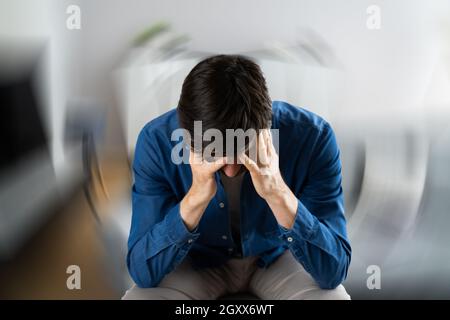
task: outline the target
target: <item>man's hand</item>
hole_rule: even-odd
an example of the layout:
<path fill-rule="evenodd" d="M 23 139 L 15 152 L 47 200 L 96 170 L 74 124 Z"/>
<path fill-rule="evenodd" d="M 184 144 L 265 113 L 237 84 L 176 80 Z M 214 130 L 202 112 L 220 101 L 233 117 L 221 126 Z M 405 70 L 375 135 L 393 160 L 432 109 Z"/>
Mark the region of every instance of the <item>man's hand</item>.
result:
<path fill-rule="evenodd" d="M 209 162 L 203 159 L 201 154 L 190 151 L 190 156 L 189 161 L 192 173 L 192 184 L 189 191 L 180 203 L 180 213 L 183 220 L 188 229 L 191 231 L 197 226 L 207 206 L 216 193 L 217 189 L 215 178 L 215 172 L 224 166 L 226 161 L 225 158 L 221 158 L 217 159 L 213 162 Z"/>
<path fill-rule="evenodd" d="M 256 162 L 243 153 L 239 158 L 249 171 L 256 191 L 268 204 L 275 216 L 279 224 L 284 227 L 289 229 L 293 226 L 298 205 L 298 200 L 283 180 L 279 168 L 279 158 L 273 145 L 269 129 L 264 129 L 259 135 L 257 141 L 257 157 Z"/>
<path fill-rule="evenodd" d="M 249 171 L 255 188 L 258 194 L 267 201 L 272 197 L 276 196 L 277 193 L 283 192 L 286 186 L 281 176 L 279 168 L 279 161 L 278 156 L 273 146 L 269 130 L 262 130 L 258 136 L 256 147 L 257 148 L 256 161 L 248 157 L 245 153 L 241 154 L 239 159 L 246 167 Z"/>

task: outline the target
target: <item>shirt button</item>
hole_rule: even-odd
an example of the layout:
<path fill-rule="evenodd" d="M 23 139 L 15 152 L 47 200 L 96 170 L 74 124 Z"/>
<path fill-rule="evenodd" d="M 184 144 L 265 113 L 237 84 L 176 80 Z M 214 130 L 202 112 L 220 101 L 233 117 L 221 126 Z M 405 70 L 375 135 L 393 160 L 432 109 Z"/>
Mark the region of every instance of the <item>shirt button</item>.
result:
<path fill-rule="evenodd" d="M 220 202 L 219 205 L 220 208 L 224 208 L 225 206 L 226 205 L 222 202 Z"/>
<path fill-rule="evenodd" d="M 227 240 L 227 236 L 226 235 L 222 235 L 222 239 L 225 240 Z"/>
<path fill-rule="evenodd" d="M 193 242 L 193 239 L 188 239 L 188 242 L 189 244 Z"/>
<path fill-rule="evenodd" d="M 294 241 L 293 240 L 293 238 L 291 237 L 287 237 L 287 241 L 290 242 Z"/>

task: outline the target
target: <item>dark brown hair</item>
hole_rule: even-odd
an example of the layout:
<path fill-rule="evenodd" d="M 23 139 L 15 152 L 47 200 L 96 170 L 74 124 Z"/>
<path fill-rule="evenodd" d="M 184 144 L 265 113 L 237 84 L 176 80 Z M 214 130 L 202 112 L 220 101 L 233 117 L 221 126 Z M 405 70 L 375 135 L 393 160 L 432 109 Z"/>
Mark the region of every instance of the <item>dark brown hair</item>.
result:
<path fill-rule="evenodd" d="M 236 55 L 216 55 L 208 58 L 200 62 L 193 68 L 184 81 L 178 107 L 178 117 L 181 128 L 188 130 L 193 138 L 194 121 L 202 121 L 202 131 L 212 128 L 219 129 L 225 136 L 225 129 L 254 129 L 258 130 L 270 127 L 271 115 L 271 102 L 266 85 L 265 79 L 259 66 L 247 57 Z"/>

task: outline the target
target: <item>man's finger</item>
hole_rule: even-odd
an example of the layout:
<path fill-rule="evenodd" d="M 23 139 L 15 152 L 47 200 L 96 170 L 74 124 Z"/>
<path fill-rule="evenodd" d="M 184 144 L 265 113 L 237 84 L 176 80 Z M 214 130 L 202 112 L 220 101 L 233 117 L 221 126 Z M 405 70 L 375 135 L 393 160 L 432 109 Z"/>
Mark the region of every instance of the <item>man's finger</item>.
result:
<path fill-rule="evenodd" d="M 190 154 L 189 161 L 190 164 L 194 164 L 199 165 L 203 163 L 203 158 L 201 153 L 194 152 L 191 148 L 190 150 Z"/>
<path fill-rule="evenodd" d="M 212 162 L 211 163 L 212 166 L 215 170 L 216 171 L 223 167 L 226 163 L 226 157 L 221 157 L 217 159 Z"/>
<path fill-rule="evenodd" d="M 257 164 L 244 153 L 239 156 L 240 163 L 241 161 L 247 169 L 251 172 L 253 172 L 258 171 L 258 167 Z"/>
<path fill-rule="evenodd" d="M 267 149 L 266 144 L 264 131 L 266 130 L 261 130 L 260 134 L 259 134 L 257 143 L 258 145 L 258 151 L 257 158 L 258 162 L 262 164 L 263 165 L 268 165 Z"/>
<path fill-rule="evenodd" d="M 264 131 L 266 145 L 267 153 L 268 158 L 270 159 L 273 154 L 273 146 L 272 139 L 270 131 L 270 129 L 268 129 Z"/>

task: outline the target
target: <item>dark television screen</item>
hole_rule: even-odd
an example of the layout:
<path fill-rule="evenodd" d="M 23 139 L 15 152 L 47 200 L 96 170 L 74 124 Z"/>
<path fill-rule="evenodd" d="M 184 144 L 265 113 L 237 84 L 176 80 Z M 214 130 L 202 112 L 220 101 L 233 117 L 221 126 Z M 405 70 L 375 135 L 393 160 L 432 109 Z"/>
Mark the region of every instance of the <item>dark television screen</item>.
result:
<path fill-rule="evenodd" d="M 18 78 L 7 80 L 4 79 L 0 80 L 0 148 L 0 173 L 39 150 L 44 150 L 48 153 L 47 146 L 47 141 L 39 109 L 38 102 L 33 84 L 33 71 Z"/>

